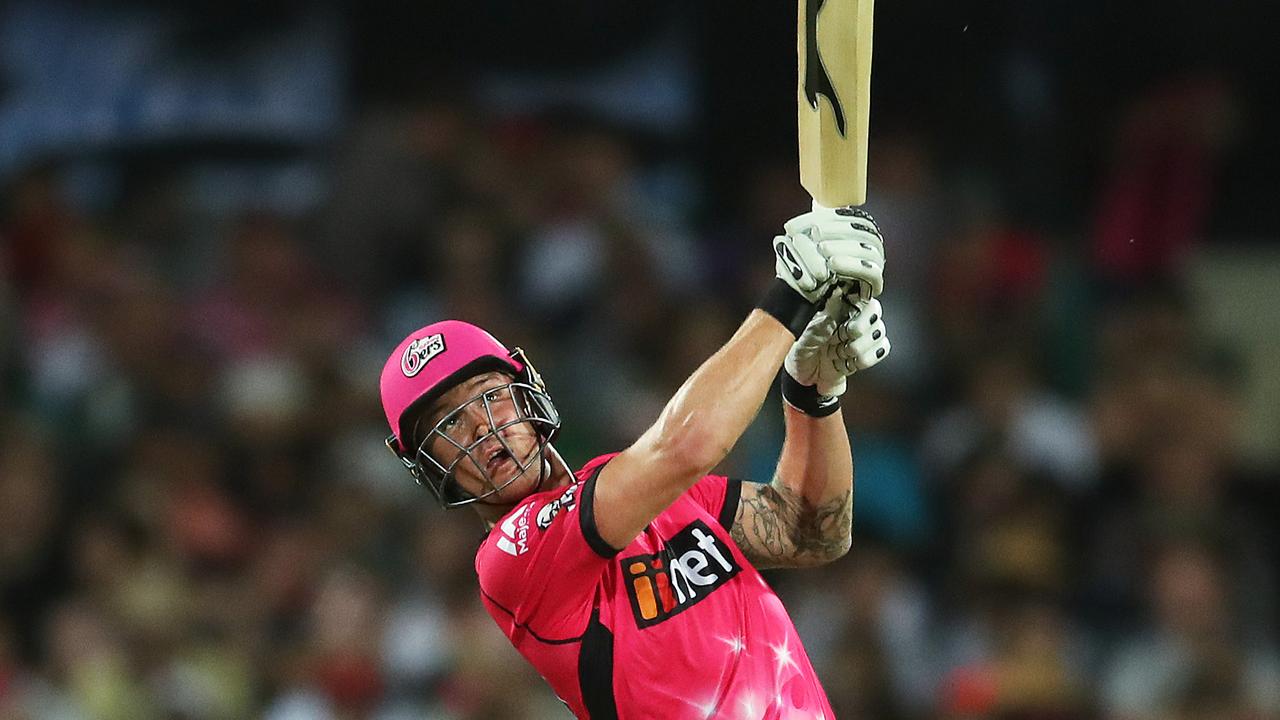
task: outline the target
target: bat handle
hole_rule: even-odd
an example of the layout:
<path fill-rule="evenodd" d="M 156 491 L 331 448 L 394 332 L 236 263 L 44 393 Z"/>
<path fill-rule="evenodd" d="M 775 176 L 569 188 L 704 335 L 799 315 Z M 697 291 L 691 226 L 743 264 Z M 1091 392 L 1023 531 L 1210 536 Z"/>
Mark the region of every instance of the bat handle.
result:
<path fill-rule="evenodd" d="M 824 206 L 815 199 L 812 203 L 811 207 L 814 212 L 827 211 L 833 211 L 838 208 Z M 838 207 L 858 207 L 863 203 L 856 203 L 854 204 L 842 205 Z"/>

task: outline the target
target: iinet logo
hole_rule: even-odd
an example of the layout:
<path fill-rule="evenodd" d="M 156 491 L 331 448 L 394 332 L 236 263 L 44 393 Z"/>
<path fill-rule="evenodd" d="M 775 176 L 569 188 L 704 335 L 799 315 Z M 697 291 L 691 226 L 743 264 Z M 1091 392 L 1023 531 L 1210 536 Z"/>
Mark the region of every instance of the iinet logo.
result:
<path fill-rule="evenodd" d="M 728 547 L 717 538 L 704 522 L 696 520 L 673 537 L 658 554 L 627 557 L 620 562 L 626 577 L 628 593 L 638 627 L 646 628 L 664 621 L 702 600 L 741 571 Z"/>
<path fill-rule="evenodd" d="M 499 526 L 501 534 L 496 543 L 499 549 L 513 556 L 518 556 L 527 552 L 529 548 L 528 543 L 530 504 L 526 504 L 515 512 L 504 519 Z"/>

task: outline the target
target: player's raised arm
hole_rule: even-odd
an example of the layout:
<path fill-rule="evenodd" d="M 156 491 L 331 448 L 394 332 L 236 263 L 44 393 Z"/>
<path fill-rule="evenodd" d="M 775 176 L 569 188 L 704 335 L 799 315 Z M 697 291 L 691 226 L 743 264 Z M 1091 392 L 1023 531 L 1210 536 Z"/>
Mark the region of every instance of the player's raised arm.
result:
<path fill-rule="evenodd" d="M 876 264 L 882 260 L 883 251 L 845 233 L 834 233 L 824 238 L 808 223 L 803 223 L 805 230 L 774 238 L 778 281 L 725 345 L 703 363 L 683 384 L 667 404 L 657 421 L 630 447 L 613 459 L 601 472 L 595 489 L 594 512 L 599 537 L 614 548 L 624 548 L 650 521 L 726 456 L 759 410 L 790 348 L 837 282 L 867 275 L 865 263 Z"/>
<path fill-rule="evenodd" d="M 756 568 L 809 566 L 828 562 L 843 555 L 850 548 L 853 505 L 853 468 L 849 440 L 837 399 L 845 392 L 847 375 L 875 365 L 888 355 L 890 348 L 878 299 L 859 300 L 851 293 L 843 296 L 839 288 L 806 328 L 787 354 L 782 380 L 786 436 L 775 474 L 769 484 L 744 483 L 731 535 Z M 788 224 L 788 233 L 800 232 L 805 223 L 817 223 L 816 235 L 852 237 L 876 254 L 858 277 L 868 295 L 878 295 L 882 287 L 883 244 L 873 220 L 862 211 L 842 209 L 838 211 L 818 211 Z"/>

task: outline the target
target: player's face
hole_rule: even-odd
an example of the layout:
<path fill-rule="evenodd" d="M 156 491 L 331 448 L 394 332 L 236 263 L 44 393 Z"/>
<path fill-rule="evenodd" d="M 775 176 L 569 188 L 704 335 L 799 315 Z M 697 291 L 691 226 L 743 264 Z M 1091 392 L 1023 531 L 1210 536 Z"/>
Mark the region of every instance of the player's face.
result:
<path fill-rule="evenodd" d="M 422 419 L 414 433 L 420 446 L 425 439 L 427 452 L 446 468 L 453 467 L 452 480 L 472 496 L 485 496 L 483 502 L 494 504 L 514 502 L 535 490 L 542 475 L 537 436 L 532 425 L 518 409 L 510 377 L 500 372 L 488 372 L 466 380 L 442 395 Z"/>

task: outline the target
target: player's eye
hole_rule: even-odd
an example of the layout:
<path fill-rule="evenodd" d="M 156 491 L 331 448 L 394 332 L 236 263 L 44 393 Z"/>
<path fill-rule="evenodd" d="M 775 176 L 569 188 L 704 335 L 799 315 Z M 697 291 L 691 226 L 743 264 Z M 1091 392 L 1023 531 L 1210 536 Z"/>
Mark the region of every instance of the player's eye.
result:
<path fill-rule="evenodd" d="M 485 393 L 485 402 L 490 408 L 497 407 L 505 407 L 511 404 L 513 399 L 511 391 L 506 387 L 499 387 Z"/>

